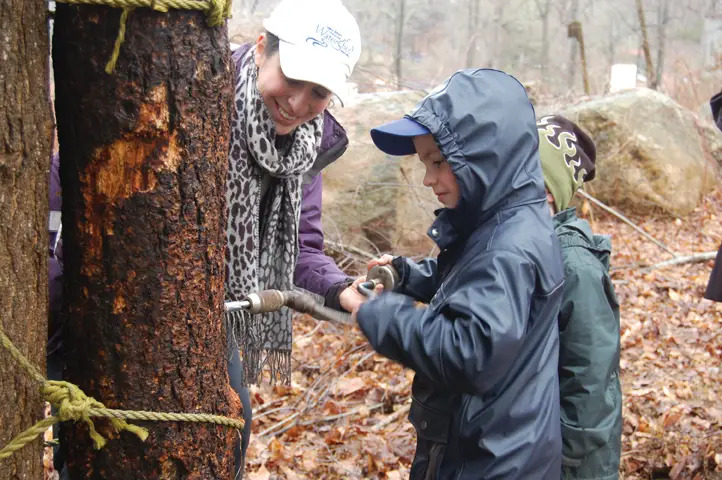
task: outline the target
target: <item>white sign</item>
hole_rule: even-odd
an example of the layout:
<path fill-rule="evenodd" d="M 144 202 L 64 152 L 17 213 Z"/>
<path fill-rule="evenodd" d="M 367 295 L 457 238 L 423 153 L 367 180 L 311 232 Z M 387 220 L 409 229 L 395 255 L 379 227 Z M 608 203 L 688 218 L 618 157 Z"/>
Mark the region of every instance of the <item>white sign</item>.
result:
<path fill-rule="evenodd" d="M 610 89 L 611 93 L 623 90 L 633 89 L 636 88 L 637 76 L 637 66 L 634 64 L 615 64 L 611 66 Z"/>

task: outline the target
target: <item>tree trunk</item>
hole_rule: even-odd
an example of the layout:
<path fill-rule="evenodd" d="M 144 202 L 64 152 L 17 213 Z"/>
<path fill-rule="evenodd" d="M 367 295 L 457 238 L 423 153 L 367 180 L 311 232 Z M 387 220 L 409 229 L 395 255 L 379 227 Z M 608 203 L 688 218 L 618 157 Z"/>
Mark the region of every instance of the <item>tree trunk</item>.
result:
<path fill-rule="evenodd" d="M 576 77 L 576 70 L 578 54 L 577 50 L 578 46 L 576 39 L 573 39 L 570 44 L 569 60 L 568 79 L 568 89 L 573 90 Z M 569 25 L 577 21 L 578 11 L 578 0 L 571 0 L 571 7 Z"/>
<path fill-rule="evenodd" d="M 654 71 L 652 63 L 650 48 L 649 44 L 648 35 L 644 11 L 642 0 L 636 0 L 636 6 L 642 39 L 642 48 L 644 53 L 646 69 L 647 85 L 651 88 L 656 89 L 656 83 L 654 77 Z"/>
<path fill-rule="evenodd" d="M 579 43 L 579 56 L 582 61 L 582 81 L 584 85 L 584 95 L 591 95 L 591 91 L 589 87 L 589 70 L 587 70 L 587 51 L 584 45 L 584 31 L 580 22 L 579 25 L 579 36 L 576 38 Z"/>
<path fill-rule="evenodd" d="M 396 20 L 396 36 L 394 57 L 396 81 L 397 83 L 397 88 L 401 88 L 402 80 L 402 69 L 403 41 L 405 17 L 405 0 L 398 0 L 398 10 Z"/>
<path fill-rule="evenodd" d="M 120 8 L 57 5 L 53 47 L 59 141 L 65 265 L 64 278 L 66 325 L 63 341 L 67 379 L 110 408 L 214 414 L 238 416 L 239 403 L 228 382 L 223 305 L 223 262 L 225 242 L 225 184 L 227 171 L 232 81 L 226 27 L 207 28 L 202 12 L 179 10 L 162 13 L 140 8 L 131 12 L 114 74 L 103 72 L 118 31 Z M 61 437 L 71 478 L 116 479 L 232 478 L 234 442 L 238 433 L 226 427 L 200 423 L 146 422 L 150 435 L 145 442 L 125 432 L 100 451 L 93 450 L 85 425 L 64 426 Z"/>
<path fill-rule="evenodd" d="M 658 40 L 657 45 L 657 62 L 653 88 L 656 89 L 661 85 L 663 79 L 666 42 L 666 29 L 670 19 L 669 12 L 669 0 L 660 0 L 658 7 L 658 27 L 657 36 Z"/>
<path fill-rule="evenodd" d="M 536 4 L 542 25 L 542 32 L 540 54 L 539 59 L 542 82 L 548 82 L 547 78 L 549 58 L 549 24 L 550 0 L 547 0 L 541 3 L 537 0 Z"/>
<path fill-rule="evenodd" d="M 468 8 L 468 42 L 466 54 L 465 64 L 467 68 L 472 68 L 476 66 L 476 54 L 479 32 L 479 0 L 468 0 L 467 6 Z"/>
<path fill-rule="evenodd" d="M 47 338 L 48 266 L 48 180 L 51 128 L 48 89 L 48 39 L 45 0 L 1 0 L 0 5 L 0 55 L 1 61 L 0 72 L 0 325 L 16 346 L 41 372 L 45 372 L 45 346 Z M 38 386 L 0 346 L 0 431 L 0 447 L 42 418 L 44 409 Z M 42 437 L 0 462 L 0 479 L 37 479 L 43 476 Z"/>
<path fill-rule="evenodd" d="M 489 57 L 489 68 L 503 68 L 503 63 L 501 60 L 504 56 L 502 45 L 503 28 L 504 20 L 505 7 L 507 4 L 507 0 L 497 0 L 494 6 L 493 21 L 494 21 L 493 34 L 493 42 L 492 53 Z"/>
<path fill-rule="evenodd" d="M 607 56 L 608 54 L 608 66 L 607 75 L 610 75 L 612 66 L 615 64 L 616 53 L 617 39 L 617 19 L 611 15 L 608 30 Z"/>

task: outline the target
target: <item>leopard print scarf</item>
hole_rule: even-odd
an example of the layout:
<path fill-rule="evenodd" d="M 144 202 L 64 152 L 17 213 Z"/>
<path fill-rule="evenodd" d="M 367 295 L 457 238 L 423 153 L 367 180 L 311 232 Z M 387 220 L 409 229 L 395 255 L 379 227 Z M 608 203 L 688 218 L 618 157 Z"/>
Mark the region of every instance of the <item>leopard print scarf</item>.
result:
<path fill-rule="evenodd" d="M 293 288 L 293 274 L 298 254 L 298 229 L 301 206 L 302 176 L 314 163 L 321 142 L 323 127 L 323 115 L 297 127 L 290 135 L 283 151 L 279 151 L 274 123 L 257 87 L 257 68 L 252 47 L 242 58 L 240 73 L 236 83 L 226 193 L 228 211 L 226 235 L 227 243 L 225 254 L 225 301 L 238 301 L 249 293 L 265 289 L 289 290 Z M 267 314 L 251 315 L 244 312 L 227 313 L 227 326 L 236 347 L 242 350 L 246 383 L 257 383 L 264 368 L 269 368 L 272 381 L 279 375 L 287 383 L 290 379 L 290 361 L 292 338 L 291 310 L 284 308 L 280 311 Z M 262 179 L 265 174 L 273 177 L 262 204 Z"/>

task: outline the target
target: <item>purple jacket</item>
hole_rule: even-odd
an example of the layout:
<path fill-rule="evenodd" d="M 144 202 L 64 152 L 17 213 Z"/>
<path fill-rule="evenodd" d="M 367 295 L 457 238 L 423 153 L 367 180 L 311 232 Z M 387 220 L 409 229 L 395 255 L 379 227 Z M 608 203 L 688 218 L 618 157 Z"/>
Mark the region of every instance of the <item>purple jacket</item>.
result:
<path fill-rule="evenodd" d="M 305 178 L 310 179 L 308 183 L 304 182 L 299 229 L 299 255 L 294 276 L 294 283 L 300 287 L 324 297 L 327 305 L 338 309 L 337 297 L 341 289 L 348 285 L 351 279 L 338 268 L 333 259 L 323 253 L 324 237 L 321 225 L 322 205 L 322 177 L 320 170 L 340 157 L 346 149 L 348 142 L 345 131 L 331 115 L 326 111 L 324 122 L 324 130 L 322 142 L 317 159 L 311 171 L 306 174 Z"/>
<path fill-rule="evenodd" d="M 60 212 L 62 203 L 59 175 L 59 157 L 57 153 L 51 156 L 51 165 L 49 177 L 49 208 L 50 212 L 49 239 L 49 253 L 50 255 L 48 263 L 49 277 L 49 308 L 51 315 L 58 313 L 61 307 L 62 293 L 62 247 L 59 240 L 56 245 L 56 238 L 59 226 L 56 221 Z"/>

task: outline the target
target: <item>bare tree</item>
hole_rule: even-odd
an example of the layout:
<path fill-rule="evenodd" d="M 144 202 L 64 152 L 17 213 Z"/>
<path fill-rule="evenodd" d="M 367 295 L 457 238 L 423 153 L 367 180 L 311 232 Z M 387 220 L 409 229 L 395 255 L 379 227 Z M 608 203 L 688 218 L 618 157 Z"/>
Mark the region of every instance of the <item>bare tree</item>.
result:
<path fill-rule="evenodd" d="M 568 37 L 574 38 L 577 42 L 579 46 L 579 50 L 582 68 L 582 74 L 584 91 L 586 95 L 590 95 L 590 90 L 586 54 L 582 25 L 580 21 L 574 21 L 568 25 Z"/>
<path fill-rule="evenodd" d="M 573 89 L 576 75 L 577 58 L 578 54 L 577 47 L 577 42 L 573 40 L 570 44 L 568 74 L 568 85 L 569 89 Z M 571 4 L 568 24 L 578 21 L 578 0 L 571 0 Z"/>
<path fill-rule="evenodd" d="M 551 0 L 535 0 L 535 4 L 542 24 L 542 30 L 540 52 L 539 62 L 543 81 L 546 81 L 547 77 L 547 72 L 549 57 L 549 16 L 551 8 Z"/>
<path fill-rule="evenodd" d="M 480 32 L 479 18 L 480 0 L 467 0 L 468 16 L 468 42 L 466 52 L 466 56 L 465 65 L 468 67 L 472 67 L 475 65 L 475 61 L 478 39 Z"/>
<path fill-rule="evenodd" d="M 500 58 L 501 54 L 501 50 L 504 20 L 504 15 L 507 3 L 507 0 L 496 0 L 494 5 L 493 22 L 494 20 L 493 29 L 492 56 L 490 57 L 489 64 L 490 67 L 499 66 L 502 62 Z"/>
<path fill-rule="evenodd" d="M 664 66 L 667 28 L 670 18 L 669 0 L 658 0 L 657 13 L 657 55 L 656 70 L 652 88 L 656 89 L 661 85 L 664 72 Z"/>
<path fill-rule="evenodd" d="M 0 69 L 0 213 L 0 326 L 20 351 L 41 371 L 45 371 L 45 346 L 47 338 L 48 290 L 48 185 L 47 172 L 49 168 L 51 128 L 48 82 L 49 55 L 45 0 L 2 0 L 0 4 L 0 55 L 2 62 Z M 5 446 L 11 439 L 44 417 L 43 401 L 37 384 L 14 362 L 6 351 L 0 347 L 0 406 L 0 445 Z M 42 437 L 0 462 L 0 479 L 38 479 L 43 477 L 42 450 Z"/>
<path fill-rule="evenodd" d="M 397 88 L 401 88 L 402 78 L 402 60 L 403 50 L 404 26 L 406 22 L 406 0 L 397 0 L 397 7 L 395 31 L 394 69 L 397 83 Z"/>
<path fill-rule="evenodd" d="M 643 0 L 636 0 L 636 4 L 637 14 L 639 22 L 642 41 L 642 48 L 645 60 L 647 81 L 647 85 L 651 88 L 656 89 L 655 73 L 653 68 L 651 55 L 644 9 Z"/>

